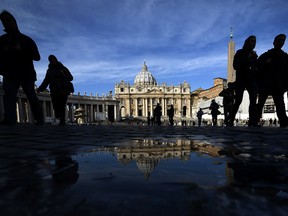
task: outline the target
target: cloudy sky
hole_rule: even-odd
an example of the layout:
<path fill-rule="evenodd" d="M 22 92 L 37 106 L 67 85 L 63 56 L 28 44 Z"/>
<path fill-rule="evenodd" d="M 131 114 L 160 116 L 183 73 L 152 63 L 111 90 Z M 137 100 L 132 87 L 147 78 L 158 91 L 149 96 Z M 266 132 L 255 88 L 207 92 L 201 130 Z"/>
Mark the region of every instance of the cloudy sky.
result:
<path fill-rule="evenodd" d="M 122 80 L 132 85 L 145 60 L 149 70 L 154 76 L 159 84 L 177 85 L 186 81 L 190 84 L 192 91 L 200 87 L 209 89 L 213 84 L 213 79 L 217 77 L 227 78 L 227 53 L 231 26 L 233 30 L 233 39 L 236 44 L 236 50 L 242 47 L 245 38 L 252 34 L 257 36 L 256 52 L 260 54 L 273 47 L 273 39 L 277 34 L 282 33 L 288 34 L 288 0 L 282 0 L 152 0 L 30 0 L 1 0 L 0 10 L 6 9 L 11 12 L 17 20 L 20 31 L 34 39 L 37 44 L 42 58 L 39 62 L 35 62 L 38 80 L 36 84 L 39 85 L 46 73 L 48 62 L 47 57 L 51 54 L 56 55 L 61 62 L 70 69 L 74 77 L 75 92 L 98 95 L 107 94 L 111 89 L 114 93 L 114 85 Z M 288 49 L 287 42 L 283 48 L 287 53 Z"/>

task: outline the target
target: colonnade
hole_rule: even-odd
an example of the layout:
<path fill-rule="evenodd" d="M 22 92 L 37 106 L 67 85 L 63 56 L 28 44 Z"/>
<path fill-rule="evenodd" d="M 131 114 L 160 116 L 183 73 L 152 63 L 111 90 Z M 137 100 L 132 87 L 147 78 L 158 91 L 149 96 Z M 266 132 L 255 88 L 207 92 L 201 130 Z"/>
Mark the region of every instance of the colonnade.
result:
<path fill-rule="evenodd" d="M 77 123 L 86 124 L 104 122 L 113 122 L 119 120 L 119 103 L 114 97 L 110 96 L 99 97 L 97 96 L 89 96 L 83 95 L 78 94 L 78 95 L 68 95 L 67 105 L 66 120 L 69 123 Z M 16 105 L 17 121 L 19 123 L 33 123 L 34 121 L 33 115 L 27 98 L 20 87 L 17 97 Z M 47 123 L 51 123 L 55 120 L 55 116 L 51 100 L 50 93 L 47 91 L 37 94 L 37 95 L 43 110 L 44 121 Z M 0 85 L 0 120 L 3 120 L 4 117 L 3 90 Z M 81 115 L 77 115 L 77 110 L 81 110 Z M 81 117 L 81 121 L 77 120 Z"/>
<path fill-rule="evenodd" d="M 147 117 L 149 111 L 151 116 L 153 115 L 153 111 L 158 102 L 162 108 L 162 116 L 167 117 L 168 114 L 167 111 L 170 107 L 172 104 L 174 107 L 175 113 L 175 117 L 182 117 L 183 115 L 183 110 L 186 109 L 186 114 L 184 115 L 188 118 L 192 117 L 191 109 L 189 109 L 193 106 L 191 104 L 191 100 L 187 98 L 133 98 L 126 100 L 126 114 L 131 115 L 138 117 L 142 116 L 143 117 Z M 139 112 L 141 109 L 141 115 Z"/>

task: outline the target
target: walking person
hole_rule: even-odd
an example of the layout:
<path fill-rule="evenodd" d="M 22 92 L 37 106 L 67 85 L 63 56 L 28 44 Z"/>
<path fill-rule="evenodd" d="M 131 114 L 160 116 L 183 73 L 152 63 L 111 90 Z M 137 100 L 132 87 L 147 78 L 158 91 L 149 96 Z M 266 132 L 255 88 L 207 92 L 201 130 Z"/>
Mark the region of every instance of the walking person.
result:
<path fill-rule="evenodd" d="M 3 98 L 4 106 L 4 120 L 0 122 L 0 124 L 9 125 L 13 125 L 17 123 L 16 105 L 17 93 L 20 87 L 20 85 L 27 97 L 34 117 L 35 124 L 43 124 L 43 115 L 41 107 L 35 91 L 36 71 L 35 72 L 33 61 L 40 61 L 40 55 L 36 43 L 29 37 L 21 33 L 18 27 L 16 20 L 12 14 L 5 10 L 1 12 L 0 17 L 2 23 L 6 34 L 0 36 L 0 73 L 3 77 L 3 86 L 4 94 Z"/>
<path fill-rule="evenodd" d="M 148 112 L 147 121 L 147 125 L 150 126 L 151 122 L 151 116 L 150 112 Z"/>
<path fill-rule="evenodd" d="M 279 119 L 280 127 L 284 127 L 288 126 L 288 122 L 286 112 L 284 100 L 284 94 L 288 88 L 288 54 L 282 50 L 286 39 L 286 34 L 278 34 L 274 39 L 273 43 L 274 47 L 261 55 L 258 60 L 259 76 L 259 97 L 257 107 L 257 119 L 261 119 L 262 111 L 267 98 L 271 94 L 276 107 L 276 111 L 278 119 Z"/>
<path fill-rule="evenodd" d="M 200 107 L 197 113 L 198 122 L 198 126 L 200 127 L 202 122 L 202 117 L 204 113 L 203 112 L 201 108 Z"/>
<path fill-rule="evenodd" d="M 233 62 L 233 66 L 236 71 L 235 92 L 235 99 L 229 121 L 229 126 L 233 126 L 234 124 L 235 117 L 239 108 L 240 104 L 242 103 L 243 95 L 244 91 L 247 90 L 249 95 L 249 121 L 248 126 L 254 126 L 254 127 L 258 125 L 256 114 L 257 108 L 256 109 L 257 93 L 257 69 L 256 65 L 258 56 L 254 50 L 256 46 L 256 36 L 251 35 L 247 38 L 244 43 L 243 47 L 236 52 Z"/>
<path fill-rule="evenodd" d="M 212 120 L 212 124 L 213 126 L 217 126 L 217 122 L 218 114 L 220 114 L 218 102 L 217 104 L 214 98 L 211 102 L 209 109 L 211 110 Z"/>
<path fill-rule="evenodd" d="M 273 122 L 272 118 L 270 118 L 269 121 L 269 126 L 272 126 Z"/>
<path fill-rule="evenodd" d="M 223 101 L 224 117 L 224 122 L 227 127 L 229 123 L 230 115 L 231 115 L 234 102 L 234 83 L 229 82 L 227 88 L 222 90 L 218 95 L 223 97 Z"/>
<path fill-rule="evenodd" d="M 174 116 L 174 108 L 172 104 L 170 108 L 168 111 L 169 122 L 172 127 L 174 124 L 174 118 L 173 120 Z"/>
<path fill-rule="evenodd" d="M 47 87 L 49 84 L 50 93 L 54 111 L 55 111 L 55 117 L 61 120 L 60 121 L 59 125 L 63 127 L 66 123 L 65 120 L 66 106 L 68 95 L 74 91 L 74 89 L 72 89 L 66 88 L 65 82 L 69 81 L 69 82 L 73 80 L 73 77 L 68 69 L 60 62 L 58 60 L 55 55 L 50 55 L 48 58 L 49 62 L 48 69 L 46 73 L 46 75 L 42 83 L 36 91 L 40 92 L 44 91 Z"/>
<path fill-rule="evenodd" d="M 277 126 L 277 122 L 276 117 L 273 121 L 273 125 L 276 126 Z"/>
<path fill-rule="evenodd" d="M 162 108 L 158 102 L 154 110 L 154 115 L 153 115 L 155 118 L 156 124 L 160 126 L 161 124 L 162 109 Z"/>

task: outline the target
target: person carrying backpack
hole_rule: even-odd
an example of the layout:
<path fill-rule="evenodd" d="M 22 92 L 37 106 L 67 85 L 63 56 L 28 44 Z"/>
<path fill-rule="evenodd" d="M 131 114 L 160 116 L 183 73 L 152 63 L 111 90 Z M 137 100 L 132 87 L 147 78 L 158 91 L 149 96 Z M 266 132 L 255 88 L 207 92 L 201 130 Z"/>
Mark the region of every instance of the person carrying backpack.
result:
<path fill-rule="evenodd" d="M 211 110 L 212 120 L 212 124 L 213 126 L 217 126 L 217 120 L 218 114 L 220 114 L 218 102 L 217 104 L 214 98 L 211 102 L 209 109 Z"/>
<path fill-rule="evenodd" d="M 58 60 L 54 55 L 50 55 L 48 58 L 49 62 L 48 69 L 45 77 L 42 83 L 37 90 L 37 92 L 41 92 L 45 90 L 49 84 L 50 93 L 54 111 L 55 111 L 55 117 L 61 120 L 59 124 L 60 126 L 64 126 L 66 124 L 65 121 L 66 105 L 69 93 L 73 93 L 74 89 L 72 83 L 73 77 L 68 69 L 60 62 Z M 72 86 L 67 85 L 69 82 Z"/>

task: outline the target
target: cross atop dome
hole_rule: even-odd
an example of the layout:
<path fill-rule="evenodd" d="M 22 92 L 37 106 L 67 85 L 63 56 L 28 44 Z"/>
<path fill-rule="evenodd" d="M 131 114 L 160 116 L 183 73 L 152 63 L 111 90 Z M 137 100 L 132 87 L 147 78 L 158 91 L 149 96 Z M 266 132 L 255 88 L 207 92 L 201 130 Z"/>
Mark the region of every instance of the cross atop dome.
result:
<path fill-rule="evenodd" d="M 148 68 L 144 59 L 144 65 L 143 63 L 142 71 L 148 71 Z"/>

